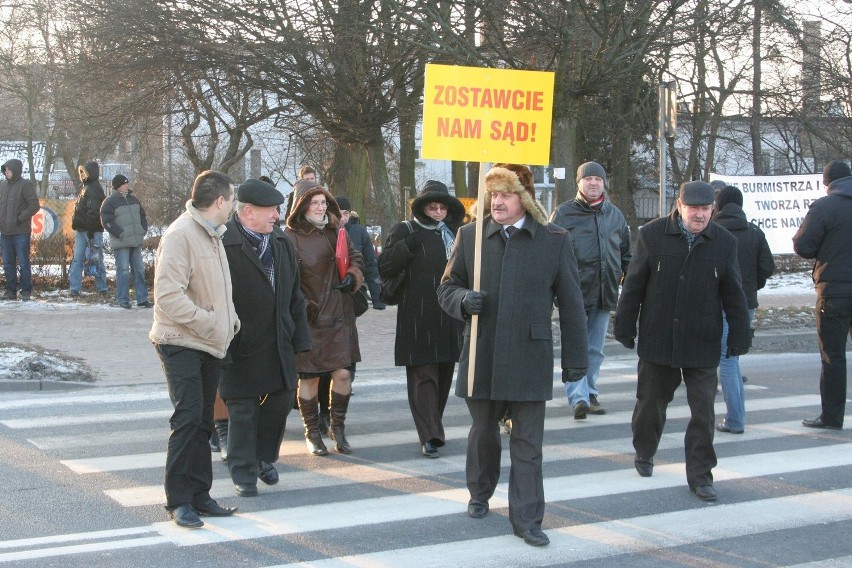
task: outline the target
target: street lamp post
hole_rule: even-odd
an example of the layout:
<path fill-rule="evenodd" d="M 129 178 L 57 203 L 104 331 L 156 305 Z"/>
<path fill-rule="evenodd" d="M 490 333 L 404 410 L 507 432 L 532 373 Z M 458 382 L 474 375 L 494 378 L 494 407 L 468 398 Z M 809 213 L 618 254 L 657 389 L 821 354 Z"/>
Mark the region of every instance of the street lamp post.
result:
<path fill-rule="evenodd" d="M 658 138 L 660 147 L 659 154 L 659 178 L 660 182 L 659 193 L 659 217 L 666 215 L 665 202 L 667 181 L 666 180 L 666 144 L 667 138 L 674 138 L 676 129 L 677 107 L 677 85 L 675 81 L 669 81 L 659 84 L 659 97 Z"/>

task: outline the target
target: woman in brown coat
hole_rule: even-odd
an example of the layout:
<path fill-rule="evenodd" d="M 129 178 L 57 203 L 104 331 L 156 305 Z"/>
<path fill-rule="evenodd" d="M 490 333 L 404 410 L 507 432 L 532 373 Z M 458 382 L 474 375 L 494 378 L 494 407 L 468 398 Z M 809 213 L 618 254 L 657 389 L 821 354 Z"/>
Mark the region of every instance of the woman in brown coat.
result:
<path fill-rule="evenodd" d="M 292 209 L 287 219 L 286 234 L 292 239 L 300 266 L 301 287 L 305 300 L 313 347 L 311 351 L 296 354 L 296 365 L 299 377 L 298 404 L 305 427 L 305 437 L 309 451 L 314 455 L 326 455 L 328 451 L 322 440 L 319 424 L 318 392 L 321 377 L 331 377 L 330 403 L 331 433 L 338 453 L 351 453 L 351 448 L 345 437 L 344 427 L 351 390 L 350 374 L 347 368 L 360 360 L 360 354 L 352 295 L 363 283 L 364 262 L 362 255 L 349 243 L 350 265 L 344 279 L 339 277 L 335 256 L 340 216 L 339 208 L 331 194 L 315 182 L 301 179 L 294 188 Z"/>

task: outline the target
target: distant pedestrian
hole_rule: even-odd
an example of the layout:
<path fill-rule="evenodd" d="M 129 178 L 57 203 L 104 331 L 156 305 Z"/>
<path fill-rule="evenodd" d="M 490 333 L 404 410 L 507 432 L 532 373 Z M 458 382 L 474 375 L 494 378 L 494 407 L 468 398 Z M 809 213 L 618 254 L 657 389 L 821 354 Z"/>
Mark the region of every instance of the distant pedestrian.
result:
<path fill-rule="evenodd" d="M 4 178 L 0 183 L 0 233 L 5 281 L 4 300 L 16 300 L 19 288 L 21 301 L 30 300 L 32 292 L 32 282 L 30 258 L 31 226 L 32 217 L 38 212 L 40 205 L 34 185 L 22 177 L 23 163 L 17 159 L 11 159 L 1 166 Z M 18 280 L 18 268 L 21 272 Z"/>
<path fill-rule="evenodd" d="M 95 247 L 97 261 L 94 279 L 96 290 L 105 297 L 108 293 L 106 276 L 103 258 L 103 227 L 100 216 L 100 209 L 105 198 L 105 194 L 99 180 L 100 168 L 97 162 L 90 161 L 77 169 L 82 185 L 75 204 L 72 220 L 72 227 L 75 231 L 75 244 L 72 262 L 69 270 L 70 290 L 71 296 L 79 296 L 82 288 L 84 265 L 87 247 Z"/>
<path fill-rule="evenodd" d="M 334 196 L 341 210 L 341 222 L 346 230 L 353 245 L 363 255 L 365 264 L 365 283 L 369 290 L 373 309 L 384 310 L 387 306 L 380 300 L 380 283 L 375 250 L 372 240 L 366 228 L 360 224 L 360 219 L 353 214 L 351 203 L 346 196 Z"/>
<path fill-rule="evenodd" d="M 823 179 L 827 194 L 813 203 L 793 239 L 794 250 L 801 257 L 815 260 L 812 274 L 817 293 L 816 322 L 822 365 L 820 381 L 821 413 L 816 418 L 803 420 L 802 425 L 811 428 L 841 430 L 844 423 L 847 389 L 847 373 L 846 350 L 847 337 L 852 333 L 852 172 L 847 162 L 835 160 L 825 166 Z"/>

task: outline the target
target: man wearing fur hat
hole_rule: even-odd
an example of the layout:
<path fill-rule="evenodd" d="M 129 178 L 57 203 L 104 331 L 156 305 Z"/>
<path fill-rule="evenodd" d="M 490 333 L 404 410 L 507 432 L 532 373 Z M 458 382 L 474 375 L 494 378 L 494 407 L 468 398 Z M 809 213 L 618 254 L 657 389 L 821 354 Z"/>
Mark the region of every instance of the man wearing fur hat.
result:
<path fill-rule="evenodd" d="M 719 363 L 723 310 L 729 326 L 726 356 L 744 355 L 750 346 L 748 315 L 737 258 L 737 239 L 726 230 L 710 221 L 715 192 L 710 183 L 692 180 L 681 185 L 677 206 L 668 216 L 652 221 L 642 227 L 617 307 L 614 329 L 615 338 L 627 348 L 635 348 L 638 322 L 638 376 L 636 400 L 632 422 L 635 467 L 640 476 L 651 477 L 654 459 L 666 420 L 666 409 L 681 382 L 685 383 L 691 416 L 684 438 L 687 482 L 690 488 L 702 501 L 716 500 L 712 471 L 718 462 L 713 446 L 715 397 L 717 389 L 716 369 Z"/>
<path fill-rule="evenodd" d="M 606 198 L 607 177 L 604 168 L 596 162 L 587 162 L 579 166 L 576 177 L 578 190 L 575 198 L 560 205 L 553 213 L 551 222 L 569 230 L 574 244 L 574 254 L 577 261 L 586 312 L 589 349 L 589 370 L 586 376 L 577 381 L 565 383 L 565 390 L 575 419 L 585 419 L 587 414 L 604 414 L 605 410 L 598 402 L 597 380 L 604 357 L 603 348 L 611 312 L 617 305 L 619 287 L 627 270 L 632 256 L 629 226 L 622 212 Z"/>
<path fill-rule="evenodd" d="M 852 330 L 852 220 L 852 172 L 847 162 L 835 159 L 824 167 L 824 182 L 827 194 L 813 203 L 793 239 L 794 249 L 801 258 L 814 259 L 813 278 L 817 290 L 816 321 L 822 364 L 820 381 L 821 413 L 818 417 L 801 421 L 805 427 L 823 429 L 839 430 L 843 428 L 847 390 L 846 338 Z"/>
<path fill-rule="evenodd" d="M 499 478 L 501 451 L 499 422 L 509 408 L 513 423 L 510 435 L 509 516 L 514 534 L 535 547 L 550 543 L 541 528 L 545 503 L 542 473 L 542 444 L 546 401 L 552 398 L 553 368 L 553 344 L 551 321 L 554 299 L 558 305 L 561 334 L 561 363 L 563 380 L 576 380 L 586 375 L 588 364 L 584 306 L 569 232 L 547 222 L 545 209 L 535 200 L 532 171 L 524 165 L 497 164 L 487 173 L 483 198 L 491 214 L 460 229 L 438 292 L 439 303 L 448 314 L 467 323 L 457 379 L 456 395 L 465 398 L 472 420 L 467 449 L 466 479 L 470 497 L 467 514 L 473 518 L 484 518 Z M 469 322 L 474 314 L 479 318 L 472 395 L 468 394 L 468 373 L 471 335 Z M 473 290 L 475 256 L 481 257 L 481 289 Z M 475 252 L 476 223 L 483 223 L 482 249 Z"/>

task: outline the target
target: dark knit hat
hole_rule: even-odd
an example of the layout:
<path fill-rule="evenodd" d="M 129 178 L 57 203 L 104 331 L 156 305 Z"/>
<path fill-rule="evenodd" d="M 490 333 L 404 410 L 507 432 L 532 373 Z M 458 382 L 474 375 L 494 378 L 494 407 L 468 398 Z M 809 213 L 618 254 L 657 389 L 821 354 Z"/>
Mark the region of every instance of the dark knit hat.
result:
<path fill-rule="evenodd" d="M 602 178 L 605 184 L 607 181 L 607 176 L 603 166 L 598 163 L 593 161 L 589 161 L 580 165 L 577 170 L 576 182 L 579 183 L 580 180 L 586 177 L 595 176 Z"/>
<path fill-rule="evenodd" d="M 726 204 L 733 203 L 741 207 L 743 206 L 743 196 L 740 190 L 733 186 L 727 186 L 720 190 L 716 198 L 716 206 L 717 210 L 721 210 Z"/>
<path fill-rule="evenodd" d="M 342 211 L 346 210 L 347 212 L 352 210 L 351 204 L 347 197 L 343 196 L 337 196 L 333 199 L 335 199 L 337 203 L 340 210 Z"/>
<path fill-rule="evenodd" d="M 129 179 L 125 176 L 120 173 L 112 178 L 111 184 L 113 189 L 117 189 L 123 185 L 129 183 Z"/>
<path fill-rule="evenodd" d="M 285 201 L 284 195 L 268 183 L 257 179 L 248 179 L 239 186 L 237 192 L 237 200 L 242 203 L 246 203 L 261 207 L 275 206 L 279 205 Z"/>
<path fill-rule="evenodd" d="M 850 171 L 850 167 L 846 162 L 839 160 L 835 160 L 830 162 L 825 166 L 823 174 L 823 182 L 825 186 L 827 186 L 834 181 L 841 178 L 852 176 L 852 171 Z"/>
<path fill-rule="evenodd" d="M 714 189 L 709 183 L 701 181 L 691 181 L 683 183 L 680 187 L 679 199 L 682 204 L 696 206 L 709 205 L 713 204 L 715 195 Z"/>

